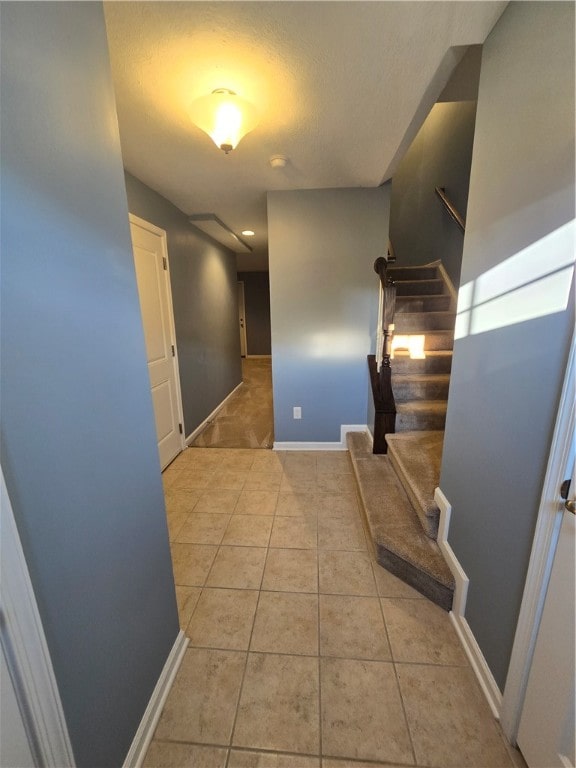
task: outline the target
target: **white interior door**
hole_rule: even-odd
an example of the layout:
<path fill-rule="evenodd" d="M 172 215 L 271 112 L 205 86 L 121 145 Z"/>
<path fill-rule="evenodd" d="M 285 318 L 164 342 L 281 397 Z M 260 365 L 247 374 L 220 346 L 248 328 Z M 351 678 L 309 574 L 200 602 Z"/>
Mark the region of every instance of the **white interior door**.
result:
<path fill-rule="evenodd" d="M 245 299 L 244 282 L 239 280 L 238 285 L 238 300 L 239 322 L 240 338 L 241 356 L 246 358 L 247 352 L 246 323 L 245 316 Z"/>
<path fill-rule="evenodd" d="M 165 232 L 142 220 L 130 215 L 130 223 L 137 280 L 147 355 L 148 367 L 155 418 L 160 463 L 162 470 L 183 448 L 183 430 L 172 305 Z"/>
<path fill-rule="evenodd" d="M 576 597 L 575 593 L 576 519 L 574 514 L 567 510 L 564 512 L 540 625 L 538 632 L 518 734 L 518 745 L 527 763 L 530 768 L 572 768 L 576 765 L 575 746 L 575 615 Z M 572 483 L 569 498 L 573 500 L 576 487 L 576 479 L 572 470 Z M 574 467 L 574 456 L 572 452 L 572 468 Z"/>

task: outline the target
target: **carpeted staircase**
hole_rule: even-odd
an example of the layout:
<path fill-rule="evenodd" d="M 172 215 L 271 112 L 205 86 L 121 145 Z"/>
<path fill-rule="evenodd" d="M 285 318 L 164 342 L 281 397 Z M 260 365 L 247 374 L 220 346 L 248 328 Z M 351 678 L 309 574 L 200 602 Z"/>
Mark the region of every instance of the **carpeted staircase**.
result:
<path fill-rule="evenodd" d="M 393 267 L 388 270 L 397 287 L 394 337 L 424 335 L 425 358 L 412 360 L 406 350 L 396 349 L 392 363 L 392 386 L 396 403 L 396 433 L 387 435 L 388 454 L 374 455 L 368 434 L 349 433 L 348 444 L 368 527 L 379 563 L 448 611 L 451 607 L 454 588 L 453 577 L 436 542 L 439 520 L 439 510 L 434 500 L 434 490 L 439 484 L 442 450 L 454 335 L 456 293 L 439 262 L 421 267 Z"/>

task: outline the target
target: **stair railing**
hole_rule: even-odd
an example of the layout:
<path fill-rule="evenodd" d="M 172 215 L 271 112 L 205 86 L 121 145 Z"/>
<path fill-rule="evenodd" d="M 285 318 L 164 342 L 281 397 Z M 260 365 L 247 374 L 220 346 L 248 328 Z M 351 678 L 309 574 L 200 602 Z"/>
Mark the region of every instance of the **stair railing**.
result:
<path fill-rule="evenodd" d="M 435 192 L 442 202 L 447 211 L 451 217 L 456 223 L 462 232 L 464 233 L 466 224 L 464 219 L 446 195 L 446 191 L 444 187 L 435 187 Z"/>
<path fill-rule="evenodd" d="M 390 244 L 387 257 L 379 257 L 374 264 L 374 269 L 380 279 L 380 301 L 379 324 L 376 355 L 368 355 L 368 362 L 375 408 L 374 442 L 373 453 L 387 453 L 387 447 L 384 435 L 395 432 L 396 409 L 391 380 L 391 362 L 392 342 L 394 331 L 394 322 L 396 287 L 393 280 L 388 273 L 388 267 L 396 261 Z"/>

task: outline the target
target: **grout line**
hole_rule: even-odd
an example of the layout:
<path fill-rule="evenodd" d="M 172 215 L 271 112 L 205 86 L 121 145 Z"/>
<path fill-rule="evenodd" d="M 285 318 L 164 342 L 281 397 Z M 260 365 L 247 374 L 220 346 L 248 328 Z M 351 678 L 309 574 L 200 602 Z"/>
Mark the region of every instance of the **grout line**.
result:
<path fill-rule="evenodd" d="M 318 706 L 319 728 L 319 751 L 321 757 L 323 753 L 323 718 L 322 695 L 322 683 L 321 679 L 322 675 L 321 652 L 321 627 L 320 604 L 321 600 L 320 585 L 320 559 L 317 548 L 317 554 L 316 558 L 317 566 L 317 583 L 318 587 L 317 606 L 318 646 L 318 660 L 317 664 L 318 668 Z M 317 517 L 317 545 L 319 542 L 319 522 Z"/>

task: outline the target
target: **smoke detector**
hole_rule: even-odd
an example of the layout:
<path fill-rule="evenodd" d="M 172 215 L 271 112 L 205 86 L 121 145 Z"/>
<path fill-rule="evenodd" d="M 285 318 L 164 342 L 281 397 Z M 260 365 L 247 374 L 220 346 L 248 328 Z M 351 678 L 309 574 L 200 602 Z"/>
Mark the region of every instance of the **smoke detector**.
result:
<path fill-rule="evenodd" d="M 284 168 L 287 163 L 287 157 L 283 155 L 278 154 L 270 157 L 270 166 L 275 169 L 280 168 Z"/>

